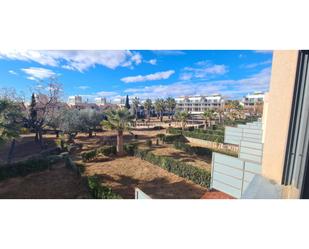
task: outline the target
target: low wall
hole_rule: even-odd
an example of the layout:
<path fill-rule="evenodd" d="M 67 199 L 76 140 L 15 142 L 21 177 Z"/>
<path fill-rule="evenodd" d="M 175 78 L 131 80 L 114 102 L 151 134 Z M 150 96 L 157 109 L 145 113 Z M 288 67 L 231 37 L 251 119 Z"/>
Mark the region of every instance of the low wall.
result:
<path fill-rule="evenodd" d="M 195 145 L 203 147 L 212 148 L 223 150 L 227 150 L 232 151 L 238 153 L 239 151 L 239 146 L 235 145 L 219 143 L 216 142 L 199 139 L 195 138 L 187 137 L 186 138 L 190 143 L 194 143 Z"/>

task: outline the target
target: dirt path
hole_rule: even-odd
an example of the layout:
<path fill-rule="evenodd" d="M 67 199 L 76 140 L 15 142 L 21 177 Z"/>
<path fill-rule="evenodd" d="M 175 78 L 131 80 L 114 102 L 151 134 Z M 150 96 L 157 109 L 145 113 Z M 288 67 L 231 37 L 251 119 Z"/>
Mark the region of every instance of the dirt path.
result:
<path fill-rule="evenodd" d="M 91 197 L 85 183 L 82 182 L 82 179 L 73 172 L 65 167 L 63 163 L 58 164 L 53 166 L 53 169 L 31 174 L 24 177 L 11 178 L 0 182 L 0 198 L 5 199 L 66 199 L 87 198 Z"/>
<path fill-rule="evenodd" d="M 86 169 L 85 173 L 88 175 L 92 175 L 97 174 L 105 185 L 110 187 L 117 193 L 126 199 L 134 199 L 134 191 L 135 187 L 138 187 L 147 194 L 153 198 L 158 199 L 200 199 L 207 190 L 207 189 L 193 183 L 166 171 L 157 166 L 135 157 L 122 157 L 107 162 L 89 163 L 86 164 Z"/>

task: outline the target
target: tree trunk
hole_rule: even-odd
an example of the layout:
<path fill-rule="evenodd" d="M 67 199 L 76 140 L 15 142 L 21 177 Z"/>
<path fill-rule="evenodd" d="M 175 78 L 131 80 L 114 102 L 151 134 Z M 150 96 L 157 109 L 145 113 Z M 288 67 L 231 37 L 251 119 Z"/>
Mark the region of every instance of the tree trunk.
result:
<path fill-rule="evenodd" d="M 160 122 L 163 122 L 163 115 L 161 111 L 160 114 Z"/>
<path fill-rule="evenodd" d="M 59 131 L 57 129 L 56 134 L 56 138 L 59 138 Z"/>
<path fill-rule="evenodd" d="M 117 134 L 117 152 L 118 156 L 123 156 L 124 152 L 123 151 L 123 131 L 118 131 Z"/>
<path fill-rule="evenodd" d="M 92 137 L 93 136 L 93 132 L 94 131 L 90 130 L 88 132 L 88 137 Z"/>
<path fill-rule="evenodd" d="M 42 149 L 43 148 L 45 147 L 44 144 L 42 130 L 40 129 L 38 133 L 39 137 L 39 143 Z"/>
<path fill-rule="evenodd" d="M 204 130 L 207 130 L 207 121 L 205 119 L 204 124 Z"/>
<path fill-rule="evenodd" d="M 10 164 L 12 160 L 14 151 L 15 149 L 16 140 L 14 138 L 11 143 L 11 145 L 8 156 L 7 161 L 8 164 Z"/>
<path fill-rule="evenodd" d="M 35 131 L 35 142 L 38 143 L 39 141 L 39 133 L 37 129 Z"/>

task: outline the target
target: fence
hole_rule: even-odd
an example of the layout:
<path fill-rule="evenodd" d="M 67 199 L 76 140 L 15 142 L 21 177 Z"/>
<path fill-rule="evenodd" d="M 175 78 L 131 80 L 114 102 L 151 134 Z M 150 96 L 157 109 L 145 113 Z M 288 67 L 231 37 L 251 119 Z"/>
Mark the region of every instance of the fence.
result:
<path fill-rule="evenodd" d="M 146 194 L 141 190 L 139 188 L 135 188 L 135 199 L 152 199 L 151 197 Z"/>
<path fill-rule="evenodd" d="M 239 125 L 236 127 L 227 127 L 225 128 L 225 132 L 224 143 L 240 145 L 240 141 L 245 140 L 243 141 L 254 142 L 259 142 L 259 144 L 262 140 L 262 129 L 261 124 L 254 123 L 252 124 L 243 125 Z"/>
<path fill-rule="evenodd" d="M 213 153 L 212 164 L 211 189 L 213 188 L 228 194 L 236 198 L 240 198 L 256 174 L 261 174 L 261 164 L 253 162 L 246 161 L 246 160 L 229 156 L 218 153 Z"/>

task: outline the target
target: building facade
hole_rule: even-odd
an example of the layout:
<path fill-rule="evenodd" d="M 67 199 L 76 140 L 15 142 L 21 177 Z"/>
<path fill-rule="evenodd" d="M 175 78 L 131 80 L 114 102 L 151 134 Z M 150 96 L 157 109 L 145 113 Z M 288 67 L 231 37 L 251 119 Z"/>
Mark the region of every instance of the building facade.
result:
<path fill-rule="evenodd" d="M 242 101 L 240 103 L 244 108 L 248 108 L 256 106 L 258 104 L 262 104 L 264 102 L 264 98 L 265 94 L 262 92 L 255 92 L 251 94 L 247 94 L 247 95 L 243 97 Z"/>
<path fill-rule="evenodd" d="M 199 96 L 185 97 L 181 97 L 175 98 L 176 102 L 176 111 L 186 111 L 192 114 L 200 114 L 207 110 L 208 109 L 217 109 L 224 108 L 224 100 L 222 96 L 218 94 L 213 94 L 215 95 L 207 96 Z"/>
<path fill-rule="evenodd" d="M 68 104 L 69 106 L 82 104 L 82 97 L 80 96 L 69 96 L 68 100 Z"/>

